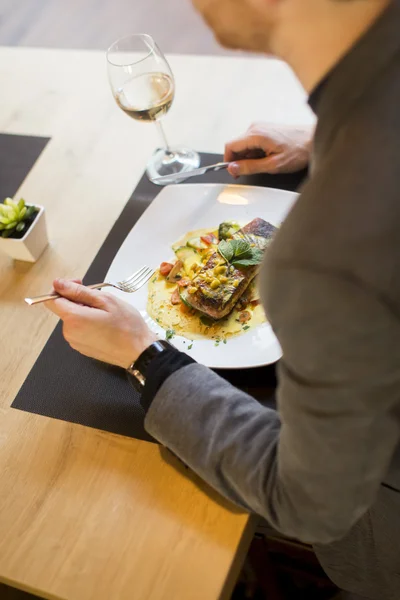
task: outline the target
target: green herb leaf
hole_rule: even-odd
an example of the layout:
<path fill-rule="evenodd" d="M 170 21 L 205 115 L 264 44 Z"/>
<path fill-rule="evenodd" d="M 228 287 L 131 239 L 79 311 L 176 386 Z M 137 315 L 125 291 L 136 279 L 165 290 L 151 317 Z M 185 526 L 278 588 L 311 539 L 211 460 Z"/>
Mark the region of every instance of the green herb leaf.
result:
<path fill-rule="evenodd" d="M 217 247 L 218 251 L 225 260 L 229 263 L 233 257 L 234 256 L 234 252 L 230 242 L 225 240 L 222 240 Z"/>
<path fill-rule="evenodd" d="M 166 340 L 169 340 L 173 338 L 175 334 L 175 330 L 171 329 L 168 329 L 166 332 Z"/>
<path fill-rule="evenodd" d="M 235 239 L 230 241 L 230 244 L 233 250 L 233 254 L 234 258 L 248 257 L 247 256 L 250 252 L 251 254 L 252 249 L 250 245 L 246 240 L 240 239 Z"/>
<path fill-rule="evenodd" d="M 237 267 L 246 267 L 258 265 L 262 262 L 263 255 L 263 251 L 257 247 L 253 247 L 246 240 L 240 239 L 234 239 L 236 240 L 225 241 L 221 241 L 217 249 L 226 261 Z"/>
<path fill-rule="evenodd" d="M 243 259 L 231 262 L 236 267 L 241 267 L 245 268 L 250 266 L 254 266 L 260 263 L 257 261 L 255 262 L 252 257 L 248 259 Z"/>
<path fill-rule="evenodd" d="M 244 331 L 248 330 L 249 328 L 250 330 L 250 326 L 249 325 L 245 325 L 243 328 Z"/>
<path fill-rule="evenodd" d="M 191 350 L 193 346 L 193 343 L 192 343 L 188 346 L 188 350 Z"/>
<path fill-rule="evenodd" d="M 259 262 L 263 262 L 262 261 L 265 253 L 263 249 L 257 248 L 252 248 L 252 255 L 253 259 L 257 259 Z"/>
<path fill-rule="evenodd" d="M 232 262 L 233 266 L 242 267 L 246 267 L 253 266 L 257 265 L 261 263 L 263 258 L 263 253 L 260 249 L 252 248 L 251 256 L 245 258 L 241 258 L 237 260 L 235 258 Z"/>

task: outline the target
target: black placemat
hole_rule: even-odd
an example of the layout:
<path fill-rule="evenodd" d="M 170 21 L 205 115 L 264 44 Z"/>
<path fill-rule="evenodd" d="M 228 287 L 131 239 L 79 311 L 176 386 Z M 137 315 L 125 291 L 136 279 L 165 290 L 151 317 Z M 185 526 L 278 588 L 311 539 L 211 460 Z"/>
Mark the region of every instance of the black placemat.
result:
<path fill-rule="evenodd" d="M 0 133 L 0 199 L 1 203 L 6 197 L 13 197 L 50 139 L 46 137 L 40 137 L 16 135 Z M 40 203 L 38 198 L 33 200 Z M 25 199 L 29 202 L 29 198 Z"/>
<path fill-rule="evenodd" d="M 62 337 L 62 331 L 60 323 L 55 329 L 13 403 L 11 407 L 92 427 L 142 440 L 153 441 L 144 429 L 143 422 L 144 415 L 139 402 L 139 396 L 128 382 L 122 370 L 91 360 L 71 350 Z M 160 190 L 144 175 L 98 253 L 84 279 L 85 284 L 103 280 L 116 253 L 130 230 Z M 274 369 L 270 367 L 238 372 L 220 372 L 223 376 L 261 400 L 267 400 L 272 392 L 274 384 Z M 267 186 L 295 191 L 304 178 L 305 172 L 282 176 L 262 176 L 239 178 L 238 183 Z M 192 183 L 233 183 L 227 172 L 215 172 L 202 177 L 187 180 Z M 213 164 L 222 158 L 213 154 L 202 154 L 202 164 Z"/>

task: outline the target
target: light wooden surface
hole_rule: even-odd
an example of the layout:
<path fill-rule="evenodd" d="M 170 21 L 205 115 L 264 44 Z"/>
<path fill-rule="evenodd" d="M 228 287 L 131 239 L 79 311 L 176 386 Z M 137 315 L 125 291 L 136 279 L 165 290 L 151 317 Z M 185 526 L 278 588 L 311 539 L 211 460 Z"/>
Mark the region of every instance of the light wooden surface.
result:
<path fill-rule="evenodd" d="M 108 87 L 103 53 L 0 48 L 0 132 L 52 136 L 45 150 L 18 192 L 29 202 L 43 204 L 47 211 L 51 245 L 36 265 L 14 263 L 2 254 L 0 261 L 0 580 L 49 598 L 76 600 L 213 600 L 227 595 L 248 541 L 248 517 L 234 509 L 173 460 L 166 460 L 159 446 L 11 409 L 10 405 L 57 321 L 43 306 L 30 308 L 21 300 L 26 296 L 46 292 L 54 276 L 83 276 L 133 190 L 158 139 L 153 125 L 133 122 L 116 107 Z M 176 101 L 164 124 L 172 142 L 186 144 L 205 151 L 221 151 L 226 140 L 239 133 L 257 118 L 296 123 L 313 121 L 304 96 L 289 70 L 277 61 L 241 58 L 169 57 L 177 80 Z"/>

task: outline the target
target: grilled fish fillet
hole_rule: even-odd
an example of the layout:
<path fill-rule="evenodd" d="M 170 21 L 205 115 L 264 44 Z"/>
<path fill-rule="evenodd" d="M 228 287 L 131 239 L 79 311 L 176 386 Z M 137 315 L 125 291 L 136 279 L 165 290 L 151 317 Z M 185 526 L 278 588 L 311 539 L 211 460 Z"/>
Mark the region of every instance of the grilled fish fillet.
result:
<path fill-rule="evenodd" d="M 230 313 L 253 279 L 258 273 L 260 266 L 238 267 L 227 265 L 219 253 L 215 252 L 192 281 L 191 289 L 185 289 L 182 293 L 182 299 L 188 305 L 215 320 L 223 318 Z M 233 238 L 244 238 L 264 251 L 277 228 L 260 218 L 256 218 L 235 234 Z M 213 290 L 209 281 L 216 278 L 214 269 L 224 265 L 227 269 L 223 275 L 229 280 Z M 195 293 L 190 293 L 192 288 L 196 288 Z"/>

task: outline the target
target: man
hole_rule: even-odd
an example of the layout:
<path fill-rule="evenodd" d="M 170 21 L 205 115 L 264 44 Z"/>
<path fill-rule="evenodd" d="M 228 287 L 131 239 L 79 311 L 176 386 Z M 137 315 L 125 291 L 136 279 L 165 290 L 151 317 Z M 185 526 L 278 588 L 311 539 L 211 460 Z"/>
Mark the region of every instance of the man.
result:
<path fill-rule="evenodd" d="M 224 45 L 271 53 L 289 62 L 308 93 L 319 122 L 314 137 L 310 176 L 301 196 L 275 238 L 260 272 L 263 303 L 284 352 L 279 368 L 278 413 L 268 409 L 175 349 L 155 349 L 154 336 L 134 310 L 116 299 L 71 282 L 55 282 L 55 289 L 65 297 L 54 302 L 51 309 L 63 319 L 66 339 L 80 352 L 126 368 L 133 362 L 146 378 L 143 396 L 148 431 L 225 496 L 260 515 L 282 533 L 313 544 L 327 573 L 341 588 L 378 600 L 400 598 L 400 563 L 397 546 L 400 534 L 400 166 L 400 0 L 195 0 L 197 6 Z M 304 132 L 296 132 L 297 140 L 279 132 L 251 131 L 248 136 L 227 146 L 226 153 L 232 175 L 251 170 L 279 171 L 303 165 L 310 141 Z M 249 159 L 252 148 L 262 146 L 270 155 L 263 159 Z"/>

